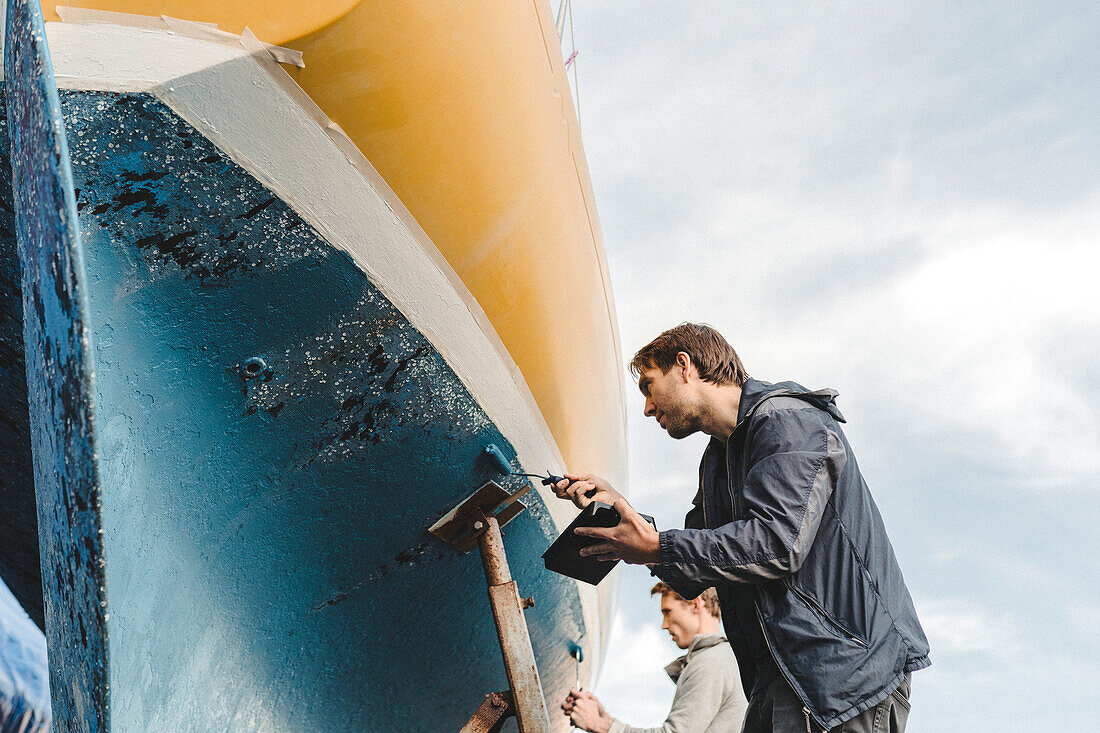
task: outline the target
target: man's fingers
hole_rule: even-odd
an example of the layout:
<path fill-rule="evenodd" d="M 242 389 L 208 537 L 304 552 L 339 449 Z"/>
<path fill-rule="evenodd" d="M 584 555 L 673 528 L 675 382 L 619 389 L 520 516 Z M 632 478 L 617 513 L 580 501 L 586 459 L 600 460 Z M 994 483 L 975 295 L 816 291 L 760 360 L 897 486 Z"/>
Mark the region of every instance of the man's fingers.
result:
<path fill-rule="evenodd" d="M 601 561 L 616 561 L 620 559 L 616 545 L 612 542 L 606 542 L 579 548 L 579 555 L 594 558 Z M 612 539 L 614 534 L 614 528 L 603 528 L 579 527 L 574 530 L 574 535 L 599 539 Z"/>
<path fill-rule="evenodd" d="M 568 485 L 564 492 L 572 499 L 578 495 L 586 495 L 596 487 L 590 482 L 582 480 L 578 480 Z"/>
<path fill-rule="evenodd" d="M 562 494 L 562 498 L 566 498 L 573 502 L 577 507 L 582 509 L 588 506 L 594 499 L 587 494 L 594 491 L 596 487 L 587 481 L 576 481 L 567 487 Z"/>
<path fill-rule="evenodd" d="M 586 527 L 578 527 L 574 529 L 574 534 L 578 536 L 599 539 L 611 539 L 614 535 L 614 528 Z"/>
<path fill-rule="evenodd" d="M 571 483 L 568 479 L 555 484 L 553 487 L 554 494 L 559 498 L 571 501 L 579 508 L 583 509 L 593 500 L 585 495 L 594 488 L 590 483 L 582 481 L 575 481 Z"/>
<path fill-rule="evenodd" d="M 615 560 L 619 559 L 615 545 L 605 543 L 582 548 L 578 551 L 581 556 L 593 556 L 599 560 Z"/>
<path fill-rule="evenodd" d="M 572 482 L 567 479 L 558 482 L 553 485 L 553 490 L 556 496 L 560 498 L 566 498 L 566 491 Z"/>
<path fill-rule="evenodd" d="M 584 509 L 594 501 L 600 501 L 611 504 L 619 495 L 606 480 L 593 474 L 585 473 L 565 473 L 563 480 L 554 483 L 551 488 L 556 497 L 572 501 L 578 508 Z"/>

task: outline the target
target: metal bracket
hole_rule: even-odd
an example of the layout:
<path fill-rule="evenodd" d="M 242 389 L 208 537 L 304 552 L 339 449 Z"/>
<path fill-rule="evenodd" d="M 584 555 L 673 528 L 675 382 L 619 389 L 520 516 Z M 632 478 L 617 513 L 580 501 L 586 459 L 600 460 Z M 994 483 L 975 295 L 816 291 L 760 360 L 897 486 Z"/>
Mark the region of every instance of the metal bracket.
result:
<path fill-rule="evenodd" d="M 464 553 L 468 553 L 478 546 L 478 537 L 485 529 L 484 522 L 481 527 L 474 526 L 487 515 L 492 515 L 495 509 L 513 496 L 493 481 L 488 481 L 427 529 L 430 533 Z M 526 508 L 521 502 L 515 500 L 494 516 L 501 528 Z"/>

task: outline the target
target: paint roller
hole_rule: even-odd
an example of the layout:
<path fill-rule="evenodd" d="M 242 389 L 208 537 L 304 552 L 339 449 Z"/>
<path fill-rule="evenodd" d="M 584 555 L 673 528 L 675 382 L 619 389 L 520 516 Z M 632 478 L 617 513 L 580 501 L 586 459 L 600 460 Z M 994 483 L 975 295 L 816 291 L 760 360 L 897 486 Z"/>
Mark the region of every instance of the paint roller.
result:
<path fill-rule="evenodd" d="M 547 476 L 512 471 L 511 465 L 499 447 L 494 444 L 489 444 L 483 449 L 483 454 L 502 474 L 537 479 L 545 486 L 552 486 L 566 479 L 566 477 L 554 475 L 547 469 Z M 524 487 L 512 494 L 494 509 L 492 513 L 496 514 L 502 511 L 525 495 L 534 487 L 534 483 L 528 483 Z M 587 493 L 588 497 L 595 493 L 595 489 Z"/>

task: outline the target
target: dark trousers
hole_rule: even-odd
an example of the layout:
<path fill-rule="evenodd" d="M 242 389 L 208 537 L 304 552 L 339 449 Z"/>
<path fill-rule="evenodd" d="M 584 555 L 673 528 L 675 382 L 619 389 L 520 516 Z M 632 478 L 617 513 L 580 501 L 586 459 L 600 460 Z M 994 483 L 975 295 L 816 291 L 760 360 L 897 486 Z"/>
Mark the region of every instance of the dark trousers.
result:
<path fill-rule="evenodd" d="M 807 714 L 802 703 L 782 676 L 778 676 L 763 692 L 749 701 L 742 733 L 904 733 L 909 711 L 910 675 L 906 674 L 899 688 L 876 706 L 826 732 L 821 729 Z"/>

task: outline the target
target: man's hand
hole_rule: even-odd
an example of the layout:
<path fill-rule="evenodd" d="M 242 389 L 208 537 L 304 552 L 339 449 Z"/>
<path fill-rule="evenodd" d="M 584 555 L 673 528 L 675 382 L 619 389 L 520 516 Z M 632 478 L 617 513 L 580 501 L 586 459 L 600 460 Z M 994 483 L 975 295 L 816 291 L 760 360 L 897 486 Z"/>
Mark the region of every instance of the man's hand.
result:
<path fill-rule="evenodd" d="M 562 706 L 563 710 L 575 727 L 594 733 L 607 733 L 615 719 L 608 716 L 602 705 L 592 693 L 582 690 L 571 690 Z"/>
<path fill-rule="evenodd" d="M 607 480 L 592 474 L 573 474 L 565 473 L 566 479 L 554 485 L 553 489 L 556 496 L 572 501 L 577 507 L 582 509 L 594 501 L 598 501 L 608 504 L 613 504 L 615 500 L 621 498 L 621 494 L 616 491 Z M 594 492 L 591 496 L 587 496 L 589 492 Z"/>
<path fill-rule="evenodd" d="M 574 530 L 574 535 L 600 539 L 605 541 L 588 547 L 581 548 L 579 552 L 583 556 L 595 556 L 600 560 L 612 561 L 619 560 L 632 564 L 648 564 L 660 562 L 661 556 L 659 534 L 646 520 L 642 518 L 624 498 L 619 496 L 613 503 L 614 508 L 620 513 L 621 521 L 617 526 L 609 528 L 579 527 Z"/>

